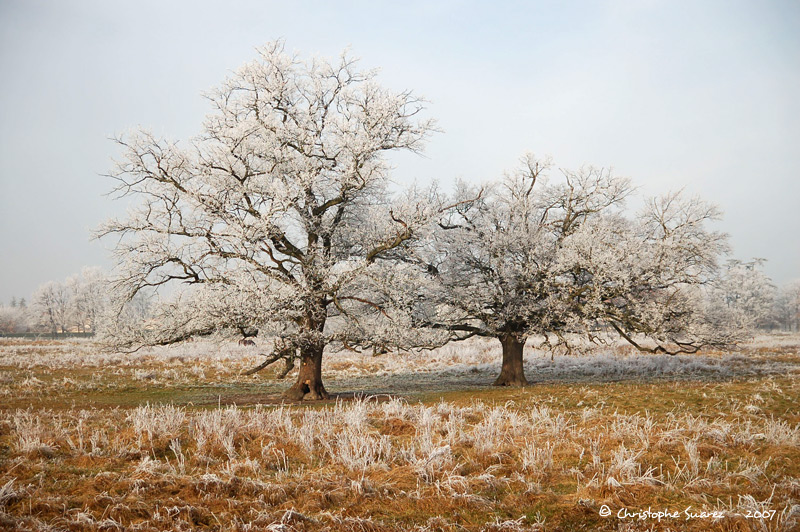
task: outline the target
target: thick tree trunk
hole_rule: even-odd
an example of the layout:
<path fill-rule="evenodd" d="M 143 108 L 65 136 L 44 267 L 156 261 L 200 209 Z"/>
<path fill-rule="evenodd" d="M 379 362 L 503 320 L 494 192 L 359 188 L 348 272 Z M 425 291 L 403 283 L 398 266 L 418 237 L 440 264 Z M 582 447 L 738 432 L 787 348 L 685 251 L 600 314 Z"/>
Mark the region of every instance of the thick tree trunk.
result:
<path fill-rule="evenodd" d="M 493 384 L 496 386 L 526 386 L 528 382 L 524 375 L 523 356 L 524 347 L 526 338 L 519 338 L 512 334 L 506 334 L 499 337 L 503 350 L 503 358 L 501 371 L 499 376 Z"/>
<path fill-rule="evenodd" d="M 323 386 L 321 371 L 324 346 L 317 345 L 301 347 L 300 360 L 301 363 L 296 383 L 283 394 L 285 398 L 292 401 L 329 399 L 329 395 Z"/>

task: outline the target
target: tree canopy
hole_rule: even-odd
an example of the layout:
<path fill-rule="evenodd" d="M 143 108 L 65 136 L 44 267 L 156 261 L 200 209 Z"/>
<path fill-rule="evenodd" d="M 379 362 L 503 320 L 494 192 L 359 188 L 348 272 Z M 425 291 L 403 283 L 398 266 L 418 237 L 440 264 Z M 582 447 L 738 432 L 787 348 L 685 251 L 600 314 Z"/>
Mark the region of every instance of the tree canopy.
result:
<path fill-rule="evenodd" d="M 527 155 L 519 171 L 507 175 L 502 182 L 486 187 L 478 201 L 467 201 L 476 191 L 464 184 L 456 194 L 458 206 L 440 223 L 428 246 L 420 246 L 420 256 L 432 280 L 430 292 L 433 307 L 420 314 L 419 325 L 448 330 L 454 340 L 476 335 L 499 338 L 503 346 L 503 365 L 497 385 L 521 385 L 527 382 L 522 369 L 522 350 L 527 337 L 541 334 L 547 344 L 570 346 L 569 335 L 600 341 L 610 332 L 620 335 L 638 348 L 658 352 L 694 352 L 703 345 L 719 345 L 732 339 L 727 329 L 712 321 L 706 310 L 702 287 L 712 280 L 720 254 L 726 250 L 725 235 L 708 229 L 707 222 L 718 215 L 716 208 L 696 198 L 673 194 L 650 200 L 637 216 L 625 216 L 624 200 L 633 193 L 629 180 L 602 168 L 583 167 L 576 171 L 561 169 L 559 179 L 550 181 L 551 160 Z"/>
<path fill-rule="evenodd" d="M 113 174 L 119 195 L 138 197 L 140 205 L 125 219 L 108 221 L 100 235 L 119 235 L 117 285 L 126 301 L 144 288 L 179 283 L 190 287 L 155 311 L 158 327 L 137 327 L 113 331 L 111 338 L 120 346 L 170 343 L 224 329 L 258 328 L 284 337 L 284 343 L 299 353 L 301 368 L 296 384 L 286 394 L 291 399 L 328 397 L 320 377 L 323 347 L 333 341 L 368 343 L 366 321 L 381 321 L 387 310 L 372 299 L 374 286 L 383 282 L 381 261 L 396 248 L 403 246 L 436 211 L 428 202 L 394 201 L 386 191 L 389 169 L 383 154 L 395 150 L 420 151 L 434 124 L 419 117 L 424 103 L 410 92 L 394 92 L 378 85 L 374 72 L 358 70 L 356 61 L 344 54 L 335 62 L 322 59 L 302 60 L 287 51 L 280 40 L 259 49 L 257 59 L 245 64 L 207 96 L 214 110 L 206 117 L 202 133 L 187 145 L 157 137 L 146 131 L 136 131 L 118 140 L 125 152 Z"/>

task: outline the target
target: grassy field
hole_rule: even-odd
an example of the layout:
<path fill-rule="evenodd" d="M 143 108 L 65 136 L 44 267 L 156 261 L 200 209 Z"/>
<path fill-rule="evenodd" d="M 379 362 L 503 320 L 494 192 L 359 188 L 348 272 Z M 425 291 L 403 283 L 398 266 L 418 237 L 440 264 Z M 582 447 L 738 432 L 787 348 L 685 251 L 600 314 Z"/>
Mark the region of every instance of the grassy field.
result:
<path fill-rule="evenodd" d="M 592 350 L 580 357 L 554 356 L 530 348 L 526 369 L 532 385 L 524 389 L 497 389 L 487 385 L 498 370 L 499 344 L 477 341 L 423 354 L 368 356 L 348 352 L 326 357 L 327 388 L 339 396 L 330 402 L 312 405 L 280 404 L 279 392 L 289 385 L 266 372 L 247 378 L 239 374 L 259 361 L 259 349 L 199 342 L 127 355 L 101 353 L 87 341 L 1 340 L 0 358 L 0 530 L 444 531 L 595 530 L 795 530 L 800 528 L 800 336 L 761 337 L 733 353 L 709 353 L 679 357 L 640 355 L 618 346 Z"/>

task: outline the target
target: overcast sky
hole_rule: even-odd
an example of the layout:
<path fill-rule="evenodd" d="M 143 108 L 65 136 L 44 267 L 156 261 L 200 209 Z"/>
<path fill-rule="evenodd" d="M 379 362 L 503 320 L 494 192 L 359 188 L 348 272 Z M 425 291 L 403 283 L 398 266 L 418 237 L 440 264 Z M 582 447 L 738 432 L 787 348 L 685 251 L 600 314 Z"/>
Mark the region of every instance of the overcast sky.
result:
<path fill-rule="evenodd" d="M 498 177 L 527 151 L 552 155 L 559 167 L 612 166 L 618 174 L 629 176 L 645 196 L 682 188 L 719 204 L 726 215 L 719 227 L 729 233 L 736 258 L 766 257 L 766 271 L 779 285 L 800 275 L 800 1 L 590 1 L 508 2 L 408 1 L 400 2 L 136 1 L 0 0 L 0 303 L 7 304 L 12 296 L 27 298 L 42 281 L 61 280 L 88 265 L 110 266 L 107 242 L 90 242 L 90 230 L 125 206 L 104 196 L 113 183 L 103 176 L 118 150 L 108 138 L 140 125 L 179 140 L 195 136 L 209 105 L 200 95 L 220 82 L 230 71 L 255 56 L 254 47 L 284 37 L 288 49 L 307 55 L 335 56 L 348 45 L 365 67 L 381 67 L 380 81 L 395 89 L 412 89 L 429 100 L 428 113 L 444 131 L 430 138 L 425 157 L 395 156 L 395 179 L 402 183 L 435 179 L 447 186 L 458 177 L 478 182 Z"/>

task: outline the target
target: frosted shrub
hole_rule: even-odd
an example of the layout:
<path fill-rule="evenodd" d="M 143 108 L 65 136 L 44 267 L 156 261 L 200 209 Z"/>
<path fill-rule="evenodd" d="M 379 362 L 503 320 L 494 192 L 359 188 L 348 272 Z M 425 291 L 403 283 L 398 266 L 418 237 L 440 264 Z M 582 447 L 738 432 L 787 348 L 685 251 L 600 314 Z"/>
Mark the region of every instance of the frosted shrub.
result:
<path fill-rule="evenodd" d="M 409 414 L 409 406 L 406 400 L 398 397 L 393 397 L 386 401 L 381 403 L 379 407 L 383 414 L 384 418 L 396 418 L 403 419 Z"/>
<path fill-rule="evenodd" d="M 291 439 L 296 429 L 292 419 L 291 410 L 283 405 L 276 408 L 264 408 L 259 405 L 254 410 L 248 413 L 243 413 L 248 419 L 252 429 L 261 433 L 269 434 L 275 437 L 287 437 Z"/>
<path fill-rule="evenodd" d="M 767 469 L 772 459 L 768 459 L 761 463 L 755 458 L 744 458 L 740 463 L 737 469 L 732 475 L 746 478 L 753 486 L 759 486 L 761 481 L 767 478 Z"/>
<path fill-rule="evenodd" d="M 316 447 L 316 435 L 315 425 L 313 418 L 317 417 L 314 411 L 307 410 L 303 412 L 302 421 L 297 429 L 295 436 L 307 455 L 312 456 Z"/>
<path fill-rule="evenodd" d="M 134 472 L 149 475 L 154 475 L 156 474 L 170 472 L 171 470 L 169 465 L 157 459 L 153 459 L 148 455 L 144 455 L 136 467 Z"/>
<path fill-rule="evenodd" d="M 413 449 L 406 449 L 403 453 L 407 462 L 414 467 L 415 472 L 424 481 L 430 483 L 434 481 L 438 475 L 442 473 L 445 468 L 452 466 L 453 462 L 453 456 L 451 448 L 448 444 L 440 447 L 421 449 L 416 454 Z"/>
<path fill-rule="evenodd" d="M 472 436 L 475 448 L 479 453 L 486 454 L 499 451 L 504 442 L 505 436 L 502 426 L 494 423 L 488 420 L 484 419 L 476 425 L 472 432 Z"/>
<path fill-rule="evenodd" d="M 612 434 L 621 439 L 632 436 L 636 438 L 638 444 L 645 448 L 649 448 L 651 436 L 655 429 L 655 425 L 653 420 L 649 416 L 643 417 L 639 415 L 631 415 L 629 416 L 615 416 L 610 429 Z"/>
<path fill-rule="evenodd" d="M 2 511 L 9 502 L 17 498 L 20 494 L 14 489 L 14 485 L 15 479 L 11 479 L 1 486 L 0 487 L 0 511 Z"/>
<path fill-rule="evenodd" d="M 352 429 L 344 429 L 335 438 L 333 443 L 324 442 L 331 459 L 343 465 L 351 471 L 363 471 L 370 467 L 379 466 L 385 467 L 391 459 L 392 447 L 390 437 L 383 435 L 368 434 L 357 432 Z"/>
<path fill-rule="evenodd" d="M 309 456 L 313 456 L 319 442 L 324 442 L 335 438 L 341 429 L 330 410 L 326 409 L 322 410 L 304 410 L 301 415 L 298 426 L 294 431 L 291 439 L 298 442 Z"/>
<path fill-rule="evenodd" d="M 797 424 L 793 427 L 784 421 L 769 418 L 764 421 L 764 437 L 767 442 L 776 445 L 781 445 L 800 446 L 800 425 Z"/>
<path fill-rule="evenodd" d="M 539 475 L 548 473 L 552 468 L 554 463 L 553 458 L 554 445 L 550 442 L 545 443 L 544 446 L 537 446 L 530 442 L 526 442 L 520 453 L 520 457 L 523 469 L 528 472 Z"/>
<path fill-rule="evenodd" d="M 235 405 L 224 409 L 218 409 L 197 413 L 193 419 L 193 435 L 196 440 L 198 452 L 204 452 L 209 443 L 217 442 L 224 448 L 229 457 L 235 456 L 234 442 L 236 434 L 246 426 L 240 411 Z"/>
<path fill-rule="evenodd" d="M 443 428 L 445 432 L 445 437 L 451 446 L 464 442 L 466 438 L 464 430 L 465 422 L 463 411 L 460 409 L 456 409 L 451 412 L 444 424 Z"/>
<path fill-rule="evenodd" d="M 174 470 L 177 474 L 184 475 L 186 474 L 186 458 L 183 452 L 182 453 L 181 443 L 178 438 L 173 438 L 170 443 L 170 449 L 175 457 L 176 463 L 173 467 Z"/>
<path fill-rule="evenodd" d="M 484 419 L 477 424 L 474 429 L 472 435 L 474 439 L 476 449 L 480 452 L 486 453 L 499 452 L 505 444 L 515 436 L 521 435 L 529 425 L 523 419 L 519 414 L 504 407 L 495 407 L 486 412 Z"/>
<path fill-rule="evenodd" d="M 532 407 L 529 417 L 534 429 L 542 432 L 547 435 L 555 437 L 565 437 L 571 426 L 569 418 L 562 413 L 554 414 L 550 408 L 544 405 Z"/>
<path fill-rule="evenodd" d="M 178 433 L 186 417 L 185 409 L 171 405 L 166 405 L 152 406 L 148 404 L 134 409 L 128 414 L 128 421 L 132 423 L 135 431 L 141 436 L 143 433 L 148 435 L 148 438 L 151 443 L 156 439 L 162 436 L 172 436 Z"/>
<path fill-rule="evenodd" d="M 696 441 L 692 440 L 687 440 L 684 444 L 685 449 L 687 454 L 689 467 L 693 477 L 697 476 L 699 472 L 699 463 L 700 457 Z"/>
<path fill-rule="evenodd" d="M 651 484 L 656 482 L 653 467 L 643 471 L 642 466 L 638 460 L 643 455 L 644 450 L 635 451 L 627 448 L 622 444 L 613 452 L 609 466 L 606 484 L 610 486 L 618 486 L 622 484 L 637 484 L 646 483 Z"/>
<path fill-rule="evenodd" d="M 345 403 L 338 399 L 333 410 L 333 416 L 344 423 L 347 428 L 357 431 L 361 430 L 366 426 L 369 413 L 371 409 L 368 403 L 368 400 L 362 397 L 358 397 L 350 403 Z"/>
<path fill-rule="evenodd" d="M 47 440 L 47 431 L 38 415 L 34 415 L 31 411 L 17 411 L 13 418 L 13 425 L 17 435 L 17 446 L 18 450 L 24 453 L 31 452 L 38 452 L 49 453 L 53 452 L 54 448 Z"/>

